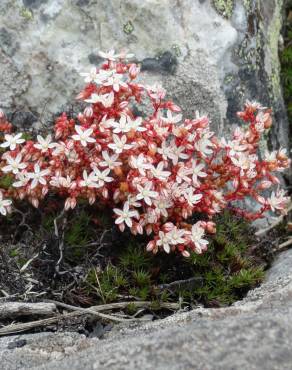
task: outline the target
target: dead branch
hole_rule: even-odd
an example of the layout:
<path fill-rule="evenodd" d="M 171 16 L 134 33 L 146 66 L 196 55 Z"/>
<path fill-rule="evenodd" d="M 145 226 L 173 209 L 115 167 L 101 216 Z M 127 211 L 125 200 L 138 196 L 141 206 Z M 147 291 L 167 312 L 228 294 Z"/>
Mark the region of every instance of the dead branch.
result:
<path fill-rule="evenodd" d="M 94 311 L 107 311 L 115 309 L 121 309 L 125 308 L 131 304 L 137 308 L 151 308 L 153 302 L 145 301 L 133 301 L 131 302 L 121 302 L 90 307 L 90 312 L 87 308 L 81 311 L 77 311 L 66 313 L 50 318 L 19 324 L 13 324 L 0 328 L 0 336 L 26 331 L 35 328 L 39 327 L 43 327 L 54 324 L 62 320 L 76 317 L 81 315 L 90 314 Z M 160 308 L 172 310 L 176 310 L 180 309 L 180 305 L 176 303 L 160 302 Z M 134 320 L 139 322 L 139 319 Z M 123 321 L 129 321 L 128 319 Z"/>
<path fill-rule="evenodd" d="M 0 319 L 4 319 L 25 316 L 53 316 L 56 312 L 56 304 L 51 302 L 49 303 L 34 303 L 12 302 L 7 302 L 3 303 L 0 303 Z"/>
<path fill-rule="evenodd" d="M 275 253 L 276 252 L 282 251 L 286 249 L 292 245 L 292 238 L 290 238 L 285 242 L 284 242 L 274 249 Z"/>

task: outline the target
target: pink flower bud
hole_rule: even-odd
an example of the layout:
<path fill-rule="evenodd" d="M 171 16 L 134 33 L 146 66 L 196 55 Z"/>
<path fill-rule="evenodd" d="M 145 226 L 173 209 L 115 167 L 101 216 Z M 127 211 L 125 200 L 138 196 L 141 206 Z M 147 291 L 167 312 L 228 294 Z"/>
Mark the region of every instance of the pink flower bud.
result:
<path fill-rule="evenodd" d="M 131 79 L 135 79 L 139 73 L 140 72 L 140 68 L 135 64 L 131 64 L 130 68 L 129 69 L 129 74 Z"/>

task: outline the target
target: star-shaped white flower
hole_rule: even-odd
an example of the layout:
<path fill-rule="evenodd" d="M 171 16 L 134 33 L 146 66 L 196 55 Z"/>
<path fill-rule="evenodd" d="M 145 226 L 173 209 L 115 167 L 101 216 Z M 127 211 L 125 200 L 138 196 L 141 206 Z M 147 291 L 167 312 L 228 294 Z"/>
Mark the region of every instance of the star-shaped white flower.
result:
<path fill-rule="evenodd" d="M 22 139 L 22 133 L 21 133 L 14 135 L 6 134 L 4 135 L 5 141 L 5 142 L 0 145 L 3 148 L 5 148 L 9 147 L 10 150 L 15 150 L 16 146 L 25 142 L 25 139 Z"/>
<path fill-rule="evenodd" d="M 109 92 L 111 93 L 100 95 L 93 93 L 89 99 L 85 99 L 85 102 L 91 103 L 93 104 L 98 103 L 102 103 L 104 107 L 110 107 L 113 105 L 114 99 L 114 94 L 113 92 Z"/>
<path fill-rule="evenodd" d="M 0 192 L 0 213 L 4 216 L 6 216 L 10 209 L 10 207 L 12 203 L 13 202 L 9 199 L 3 199 L 3 194 L 4 193 Z"/>
<path fill-rule="evenodd" d="M 94 82 L 97 77 L 98 74 L 97 71 L 96 67 L 93 67 L 91 68 L 89 73 L 85 72 L 80 73 L 80 76 L 85 77 L 84 81 L 87 83 Z"/>
<path fill-rule="evenodd" d="M 269 199 L 267 199 L 267 203 L 271 208 L 272 211 L 280 211 L 284 210 L 286 206 L 289 201 L 289 197 L 286 197 L 285 195 L 285 191 L 283 190 L 277 190 L 276 192 L 272 192 L 272 193 Z"/>
<path fill-rule="evenodd" d="M 184 197 L 190 206 L 193 207 L 195 204 L 199 203 L 202 198 L 203 195 L 201 194 L 194 194 L 192 188 L 188 188 L 184 193 Z"/>
<path fill-rule="evenodd" d="M 172 161 L 174 165 L 177 165 L 179 159 L 186 159 L 190 156 L 188 154 L 184 153 L 185 147 L 183 146 L 177 146 L 174 140 L 172 140 L 169 146 L 168 159 L 169 157 Z"/>
<path fill-rule="evenodd" d="M 137 169 L 141 175 L 145 176 L 146 174 L 145 170 L 147 170 L 151 169 L 152 165 L 147 160 L 143 153 L 141 153 L 137 156 L 139 157 L 131 156 L 130 155 L 129 161 L 130 168 Z"/>
<path fill-rule="evenodd" d="M 131 126 L 129 123 L 129 121 L 127 115 L 123 114 L 122 114 L 118 122 L 114 121 L 112 123 L 112 127 L 114 128 L 113 132 L 117 134 L 120 133 L 126 133 L 130 131 L 131 130 Z"/>
<path fill-rule="evenodd" d="M 120 157 L 119 156 L 118 154 L 113 154 L 111 157 L 108 152 L 109 151 L 102 151 L 102 155 L 104 160 L 99 163 L 99 166 L 103 167 L 107 167 L 111 170 L 115 169 L 114 168 L 119 166 L 122 165 L 122 164 L 123 163 L 116 160 Z"/>
<path fill-rule="evenodd" d="M 115 73 L 111 76 L 104 82 L 103 83 L 104 86 L 112 86 L 114 91 L 119 92 L 121 86 L 122 87 L 127 88 L 127 84 L 123 81 L 123 74 L 117 73 Z"/>
<path fill-rule="evenodd" d="M 34 144 L 34 147 L 37 149 L 41 150 L 42 153 L 46 152 L 49 149 L 55 148 L 57 144 L 52 142 L 52 137 L 51 135 L 47 135 L 46 139 L 39 135 L 37 135 L 37 138 L 38 144 Z"/>
<path fill-rule="evenodd" d="M 50 174 L 50 170 L 48 169 L 41 170 L 39 164 L 35 164 L 34 167 L 34 172 L 30 173 L 27 173 L 27 177 L 30 179 L 32 179 L 31 186 L 30 184 L 31 189 L 33 189 L 39 184 L 46 185 L 47 183 L 46 179 L 45 177 Z"/>
<path fill-rule="evenodd" d="M 77 133 L 77 135 L 74 135 L 72 136 L 73 140 L 78 141 L 80 141 L 82 146 L 86 147 L 87 145 L 87 143 L 94 143 L 96 140 L 90 136 L 93 132 L 93 129 L 91 128 L 87 129 L 83 129 L 81 126 L 75 125 L 75 130 Z"/>
<path fill-rule="evenodd" d="M 8 164 L 8 165 L 3 167 L 2 170 L 4 172 L 11 172 L 14 174 L 20 173 L 19 172 L 19 171 L 27 167 L 27 164 L 23 163 L 21 163 L 22 159 L 22 156 L 20 152 L 15 158 L 14 158 L 9 155 L 8 154 L 5 158 Z"/>
<path fill-rule="evenodd" d="M 171 244 L 174 245 L 181 244 L 185 243 L 185 239 L 184 238 L 185 234 L 185 230 L 181 229 L 179 229 L 176 227 L 174 227 L 167 235 L 169 238 Z"/>
<path fill-rule="evenodd" d="M 171 172 L 169 171 L 165 171 L 163 170 L 164 166 L 164 162 L 162 161 L 157 165 L 156 169 L 153 165 L 151 168 L 151 172 L 153 176 L 161 181 L 166 181 L 167 179 L 171 174 Z"/>
<path fill-rule="evenodd" d="M 92 172 L 88 175 L 86 170 L 84 170 L 83 173 L 83 180 L 80 181 L 80 186 L 85 187 L 94 188 L 98 188 L 99 186 L 97 182 L 98 181 L 97 177 L 96 177 L 94 172 Z"/>
<path fill-rule="evenodd" d="M 171 208 L 173 206 L 173 202 L 169 199 L 165 198 L 161 198 L 159 199 L 154 201 L 155 209 L 159 215 L 161 214 L 162 216 L 167 217 L 168 217 L 168 214 L 167 209 Z"/>
<path fill-rule="evenodd" d="M 167 117 L 163 117 L 162 115 L 161 119 L 162 121 L 169 124 L 171 123 L 174 124 L 180 122 L 182 118 L 182 114 L 178 114 L 175 116 L 172 115 L 172 111 L 168 110 L 167 111 Z"/>
<path fill-rule="evenodd" d="M 107 146 L 118 154 L 122 153 L 124 150 L 128 150 L 132 148 L 132 145 L 130 144 L 126 144 L 127 140 L 127 138 L 124 134 L 122 137 L 120 137 L 114 133 L 113 136 L 114 143 L 107 144 L 109 145 Z"/>
<path fill-rule="evenodd" d="M 202 169 L 206 166 L 202 163 L 198 163 L 198 161 L 194 160 L 193 159 L 192 166 L 192 177 L 193 183 L 196 187 L 197 186 L 201 183 L 200 182 L 198 178 L 201 177 L 203 178 L 207 176 L 207 173 L 203 172 Z"/>
<path fill-rule="evenodd" d="M 24 172 L 24 174 L 22 173 L 18 173 L 16 176 L 17 181 L 16 181 L 11 185 L 14 187 L 19 188 L 17 187 L 22 187 L 26 186 L 29 181 L 29 179 L 26 175 Z"/>
<path fill-rule="evenodd" d="M 159 238 L 156 243 L 156 244 L 159 248 L 161 246 L 164 250 L 166 253 L 170 253 L 170 239 L 169 235 L 164 233 L 163 231 L 159 231 Z"/>
<path fill-rule="evenodd" d="M 150 206 L 152 205 L 152 201 L 153 197 L 154 199 L 158 197 L 158 193 L 155 191 L 151 190 L 152 188 L 152 184 L 149 180 L 144 186 L 144 187 L 140 185 L 137 185 L 137 189 L 139 193 L 137 194 L 136 199 L 139 200 L 144 200 L 145 203 Z"/>
<path fill-rule="evenodd" d="M 112 182 L 114 179 L 112 177 L 108 176 L 110 172 L 110 169 L 108 168 L 102 171 L 101 171 L 97 168 L 95 167 L 93 168 L 94 174 L 98 182 L 98 187 L 101 187 L 105 185 L 105 183 Z"/>
<path fill-rule="evenodd" d="M 113 61 L 115 61 L 118 57 L 119 59 L 119 54 L 115 54 L 115 50 L 113 49 L 110 50 L 106 52 L 99 51 L 98 53 L 100 57 Z"/>
<path fill-rule="evenodd" d="M 214 146 L 214 144 L 209 140 L 212 135 L 213 137 L 213 133 L 211 132 L 207 132 L 195 143 L 195 147 L 197 151 L 198 151 L 204 156 L 208 156 L 206 155 L 212 154 L 213 150 L 210 148 Z"/>
<path fill-rule="evenodd" d="M 125 223 L 128 227 L 132 227 L 133 224 L 132 219 L 133 218 L 139 219 L 139 213 L 135 210 L 130 210 L 129 203 L 127 202 L 125 202 L 123 208 L 123 210 L 115 208 L 114 211 L 119 217 L 115 220 L 115 223 L 119 225 Z"/>
<path fill-rule="evenodd" d="M 207 246 L 209 243 L 208 241 L 202 238 L 203 237 L 205 232 L 203 228 L 200 226 L 200 222 L 198 222 L 192 226 L 191 235 L 191 239 L 194 244 L 196 248 L 196 252 L 201 255 L 202 251 L 206 250 Z"/>

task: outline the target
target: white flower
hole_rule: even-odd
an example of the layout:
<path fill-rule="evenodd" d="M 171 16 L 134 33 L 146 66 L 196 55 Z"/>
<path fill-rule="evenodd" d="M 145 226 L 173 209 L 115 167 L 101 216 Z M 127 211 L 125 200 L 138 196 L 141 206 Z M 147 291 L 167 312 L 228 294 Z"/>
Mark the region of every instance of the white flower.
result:
<path fill-rule="evenodd" d="M 98 186 L 100 187 L 104 186 L 106 182 L 112 182 L 114 180 L 113 178 L 108 176 L 109 172 L 110 174 L 110 169 L 108 168 L 102 171 L 101 172 L 98 168 L 94 167 L 93 169 L 97 180 L 98 180 Z"/>
<path fill-rule="evenodd" d="M 179 159 L 186 159 L 190 156 L 188 154 L 184 153 L 185 147 L 183 146 L 177 146 L 174 140 L 172 140 L 168 149 L 169 149 L 168 156 L 173 162 L 174 165 L 177 165 Z"/>
<path fill-rule="evenodd" d="M 155 209 L 158 213 L 165 217 L 168 217 L 168 214 L 167 209 L 172 207 L 173 206 L 173 202 L 169 199 L 165 198 L 161 198 L 159 199 L 154 201 Z"/>
<path fill-rule="evenodd" d="M 202 198 L 203 195 L 201 194 L 194 194 L 192 188 L 188 188 L 184 193 L 184 197 L 190 206 L 193 207 L 195 204 L 199 203 Z"/>
<path fill-rule="evenodd" d="M 129 123 L 128 116 L 124 114 L 122 114 L 120 118 L 119 122 L 114 121 L 111 126 L 114 128 L 113 132 L 116 133 L 126 133 L 130 131 L 131 130 L 131 126 Z"/>
<path fill-rule="evenodd" d="M 66 177 L 61 177 L 59 181 L 60 181 L 60 185 L 63 187 L 73 189 L 76 187 L 76 183 L 71 177 L 67 175 Z"/>
<path fill-rule="evenodd" d="M 122 81 L 123 77 L 123 74 L 118 73 L 114 73 L 112 76 L 108 77 L 106 81 L 103 82 L 103 85 L 106 86 L 112 86 L 114 91 L 119 92 L 121 86 L 122 87 L 127 87 L 127 85 L 126 83 Z"/>
<path fill-rule="evenodd" d="M 180 122 L 182 118 L 182 114 L 178 114 L 175 116 L 172 115 L 172 111 L 168 110 L 167 111 L 167 117 L 165 118 L 166 117 L 161 117 L 161 120 L 164 122 L 169 124 L 172 123 L 174 124 Z"/>
<path fill-rule="evenodd" d="M 114 94 L 113 92 L 109 92 L 111 93 L 100 95 L 93 93 L 89 99 L 85 99 L 85 103 L 86 102 L 94 104 L 99 102 L 103 104 L 104 107 L 110 107 L 113 105 L 114 99 Z"/>
<path fill-rule="evenodd" d="M 269 199 L 267 199 L 268 206 L 269 204 L 270 206 L 272 211 L 281 210 L 279 211 L 284 210 L 289 200 L 289 197 L 285 197 L 285 191 L 283 190 L 277 190 L 276 193 L 274 192 L 273 191 Z"/>
<path fill-rule="evenodd" d="M 31 185 L 31 189 L 35 188 L 39 183 L 43 185 L 46 185 L 47 183 L 45 176 L 49 175 L 50 171 L 51 170 L 47 169 L 41 170 L 39 165 L 35 163 L 34 168 L 34 172 L 31 173 L 27 173 L 27 177 L 30 179 L 32 179 Z"/>
<path fill-rule="evenodd" d="M 183 182 L 184 181 L 188 183 L 191 183 L 191 179 L 188 176 L 193 173 L 192 168 L 189 168 L 187 167 L 183 164 L 179 163 L 180 166 L 178 172 L 177 170 L 176 178 L 176 182 L 179 184 Z"/>
<path fill-rule="evenodd" d="M 162 246 L 164 250 L 166 253 L 170 253 L 170 247 L 169 242 L 170 244 L 170 239 L 169 235 L 164 233 L 163 231 L 159 231 L 159 238 L 156 243 L 157 247 Z"/>
<path fill-rule="evenodd" d="M 113 61 L 114 61 L 118 58 L 119 58 L 120 55 L 119 54 L 115 54 L 115 50 L 112 49 L 106 52 L 99 51 L 98 53 L 100 57 Z"/>
<path fill-rule="evenodd" d="M 276 159 L 277 155 L 277 151 L 270 152 L 266 150 L 265 153 L 265 161 L 270 162 L 276 161 L 277 157 Z"/>
<path fill-rule="evenodd" d="M 223 138 L 221 140 L 221 145 L 225 148 L 229 149 L 229 154 L 230 156 L 234 156 L 237 152 L 241 152 L 246 150 L 247 149 L 247 145 L 239 144 L 241 143 L 237 140 L 227 141 L 225 140 L 227 139 Z"/>
<path fill-rule="evenodd" d="M 18 188 L 16 187 L 21 187 L 26 186 L 29 180 L 29 178 L 25 176 L 26 175 L 22 173 L 18 173 L 16 177 L 18 181 L 15 181 L 12 185 L 12 186 Z"/>
<path fill-rule="evenodd" d="M 140 153 L 138 157 L 132 156 L 130 156 L 129 160 L 129 164 L 131 168 L 137 169 L 141 175 L 145 176 L 146 174 L 145 170 L 147 170 L 151 169 L 152 165 L 148 162 L 147 163 L 147 158 L 145 157 L 143 153 Z"/>
<path fill-rule="evenodd" d="M 155 178 L 159 179 L 161 181 L 166 181 L 167 179 L 171 174 L 171 172 L 163 170 L 164 166 L 164 162 L 162 161 L 157 165 L 156 169 L 153 165 L 151 168 L 151 172 Z"/>
<path fill-rule="evenodd" d="M 9 210 L 12 203 L 13 202 L 9 199 L 3 199 L 3 194 L 0 190 L 0 212 L 3 216 L 7 215 L 7 213 Z"/>
<path fill-rule="evenodd" d="M 201 183 L 200 182 L 198 179 L 198 177 L 203 177 L 203 178 L 207 176 L 207 173 L 201 171 L 205 166 L 204 164 L 200 163 L 198 163 L 195 159 L 192 164 L 192 176 L 193 184 L 197 186 Z"/>
<path fill-rule="evenodd" d="M 198 151 L 204 156 L 211 154 L 212 154 L 213 150 L 208 147 L 213 147 L 213 143 L 208 139 L 214 134 L 211 132 L 207 132 L 195 143 L 195 147 L 197 151 Z"/>
<path fill-rule="evenodd" d="M 127 54 L 126 51 L 122 51 L 121 53 L 117 54 L 115 54 L 115 52 L 113 49 L 106 52 L 99 51 L 99 56 L 105 59 L 112 60 L 110 61 L 114 61 L 117 59 L 129 59 L 133 57 L 135 55 L 131 53 Z"/>
<path fill-rule="evenodd" d="M 99 163 L 100 166 L 103 167 L 107 167 L 112 170 L 116 167 L 122 165 L 122 162 L 117 161 L 117 160 L 119 157 L 118 153 L 111 156 L 109 154 L 107 151 L 102 151 L 102 155 L 104 160 Z"/>
<path fill-rule="evenodd" d="M 97 183 L 97 177 L 96 177 L 94 172 L 92 172 L 88 175 L 86 170 L 84 170 L 83 173 L 83 180 L 80 181 L 80 186 L 84 187 L 95 188 L 99 187 L 99 185 Z"/>
<path fill-rule="evenodd" d="M 158 148 L 158 153 L 162 155 L 163 159 L 166 160 L 169 158 L 170 151 L 170 147 L 168 145 L 166 140 L 164 141 L 163 141 L 160 148 Z"/>
<path fill-rule="evenodd" d="M 42 153 L 46 152 L 49 149 L 55 148 L 56 147 L 56 143 L 52 143 L 52 137 L 53 136 L 49 135 L 45 138 L 39 135 L 37 135 L 38 144 L 34 144 L 34 147 L 37 149 L 41 150 Z"/>
<path fill-rule="evenodd" d="M 152 205 L 152 198 L 156 198 L 158 195 L 158 193 L 150 189 L 152 188 L 152 182 L 146 182 L 145 186 L 137 185 L 137 189 L 139 192 L 136 197 L 137 200 L 144 200 L 145 203 L 150 206 Z"/>
<path fill-rule="evenodd" d="M 113 133 L 113 137 L 114 143 L 112 143 L 108 144 L 108 147 L 115 151 L 117 154 L 121 153 L 125 150 L 128 150 L 132 148 L 132 145 L 128 144 L 126 144 L 127 140 L 127 138 L 124 134 L 121 138 L 117 135 Z"/>
<path fill-rule="evenodd" d="M 2 170 L 4 172 L 11 172 L 14 174 L 20 173 L 19 172 L 19 170 L 21 170 L 27 167 L 27 164 L 23 163 L 21 163 L 22 159 L 22 155 L 20 153 L 14 158 L 10 157 L 12 156 L 7 155 L 5 158 L 8 164 L 8 165 L 3 167 Z"/>
<path fill-rule="evenodd" d="M 74 135 L 72 136 L 73 140 L 78 141 L 80 141 L 82 146 L 86 147 L 87 145 L 87 143 L 93 143 L 97 140 L 89 136 L 93 133 L 93 129 L 91 128 L 87 129 L 83 129 L 81 126 L 75 125 L 75 130 L 77 133 L 77 135 Z"/>
<path fill-rule="evenodd" d="M 196 252 L 200 254 L 205 250 L 209 242 L 206 240 L 201 237 L 203 237 L 205 232 L 203 228 L 201 227 L 200 226 L 200 222 L 198 222 L 192 226 L 191 235 L 191 239 L 194 244 L 196 248 Z"/>
<path fill-rule="evenodd" d="M 185 240 L 183 237 L 185 236 L 185 230 L 181 229 L 179 229 L 176 227 L 175 227 L 168 233 L 167 234 L 168 236 L 172 245 L 182 244 L 186 241 Z"/>
<path fill-rule="evenodd" d="M 237 156 L 238 157 L 231 157 L 233 164 L 241 169 L 241 176 L 245 175 L 244 174 L 244 170 L 252 170 L 257 165 L 253 162 L 257 159 L 257 157 L 252 155 L 248 155 L 239 152 Z"/>
<path fill-rule="evenodd" d="M 139 219 L 139 215 L 137 211 L 135 210 L 130 210 L 129 207 L 129 203 L 127 202 L 125 202 L 123 208 L 123 210 L 115 208 L 114 211 L 119 217 L 116 219 L 115 223 L 119 225 L 120 224 L 127 223 L 125 224 L 129 227 L 132 227 L 132 218 L 134 218 Z"/>
<path fill-rule="evenodd" d="M 127 115 L 127 119 L 129 127 L 134 130 L 139 132 L 143 132 L 147 130 L 147 128 L 141 125 L 143 121 L 142 117 L 137 117 L 136 119 L 132 119 L 128 116 Z"/>
<path fill-rule="evenodd" d="M 15 135 L 5 134 L 4 137 L 6 141 L 3 143 L 1 145 L 2 148 L 7 148 L 8 146 L 10 150 L 15 150 L 17 144 L 20 144 L 25 142 L 25 139 L 22 139 L 22 133 L 20 133 Z"/>
<path fill-rule="evenodd" d="M 96 67 L 93 67 L 91 68 L 89 73 L 84 72 L 80 73 L 80 76 L 85 77 L 84 81 L 87 83 L 94 82 L 97 77 L 97 71 Z"/>

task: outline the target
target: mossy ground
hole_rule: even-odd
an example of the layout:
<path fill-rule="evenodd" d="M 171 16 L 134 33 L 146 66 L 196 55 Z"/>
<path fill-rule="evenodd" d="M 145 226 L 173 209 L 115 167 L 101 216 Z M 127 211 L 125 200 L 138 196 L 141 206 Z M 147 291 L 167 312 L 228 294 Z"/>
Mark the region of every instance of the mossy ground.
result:
<path fill-rule="evenodd" d="M 160 253 L 153 255 L 145 251 L 146 239 L 142 237 L 135 237 L 126 232 L 121 234 L 113 223 L 111 215 L 101 208 L 91 208 L 86 205 L 82 205 L 57 220 L 59 238 L 55 236 L 54 221 L 60 210 L 58 201 L 50 199 L 42 212 L 31 208 L 20 209 L 6 219 L 1 218 L 0 227 L 2 231 L 1 266 L 1 287 L 9 295 L 25 296 L 30 299 L 48 298 L 60 300 L 67 303 L 84 306 L 131 300 L 149 300 L 158 308 L 160 302 L 179 302 L 182 307 L 192 307 L 199 305 L 218 307 L 228 305 L 241 298 L 252 288 L 258 285 L 262 280 L 269 261 L 268 251 L 261 246 L 257 247 L 258 242 L 251 227 L 242 220 L 226 212 L 217 218 L 217 233 L 210 241 L 208 251 L 201 255 L 193 253 L 190 258 L 185 258 L 180 255 Z M 60 261 L 60 240 L 62 240 L 62 257 Z"/>

